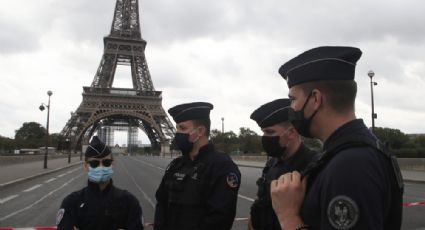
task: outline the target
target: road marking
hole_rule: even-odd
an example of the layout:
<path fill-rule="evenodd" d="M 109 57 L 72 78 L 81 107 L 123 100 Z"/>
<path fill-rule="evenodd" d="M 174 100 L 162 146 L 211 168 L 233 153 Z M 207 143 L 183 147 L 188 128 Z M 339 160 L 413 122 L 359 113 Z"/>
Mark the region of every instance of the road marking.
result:
<path fill-rule="evenodd" d="M 239 197 L 246 200 L 253 202 L 255 201 L 255 200 L 249 197 L 238 194 L 238 198 Z"/>
<path fill-rule="evenodd" d="M 19 196 L 17 195 L 13 195 L 6 197 L 7 198 L 0 199 L 0 204 L 4 204 L 4 203 L 13 199 Z"/>
<path fill-rule="evenodd" d="M 28 192 L 36 189 L 42 186 L 42 184 L 38 184 L 34 186 L 23 191 L 24 192 Z"/>
<path fill-rule="evenodd" d="M 83 173 L 80 174 L 76 176 L 77 177 L 72 178 L 65 183 L 61 186 L 54 190 L 53 190 L 38 200 L 32 204 L 24 208 L 9 214 L 9 215 L 2 217 L 0 217 L 0 222 L 5 220 L 18 214 L 26 210 L 30 209 L 37 204 L 41 202 L 48 197 L 57 191 L 63 188 L 69 184 L 74 180 L 79 177 L 83 175 Z"/>
<path fill-rule="evenodd" d="M 77 165 L 82 163 L 80 162 L 78 162 L 62 168 L 58 168 L 54 169 L 44 172 L 43 172 L 33 175 L 27 177 L 19 178 L 15 180 L 0 184 L 0 188 L 4 187 L 5 186 L 13 184 L 19 182 L 32 179 L 36 177 L 46 175 L 47 173 L 51 173 L 59 171 L 64 169 L 65 168 L 76 166 Z"/>
<path fill-rule="evenodd" d="M 142 193 L 144 197 L 149 203 L 152 207 L 153 208 L 155 208 L 155 204 L 152 200 L 141 188 L 137 183 L 134 178 L 129 172 L 125 166 L 123 167 L 127 174 L 128 175 L 129 175 L 133 182 L 141 193 Z M 124 162 L 122 161 L 119 163 Z M 121 163 L 123 164 L 125 163 Z"/>
<path fill-rule="evenodd" d="M 246 217 L 242 217 L 240 218 L 235 218 L 234 221 L 242 221 L 250 219 Z"/>
<path fill-rule="evenodd" d="M 45 181 L 44 183 L 49 183 L 57 179 L 58 178 L 52 178 L 50 179 Z"/>
<path fill-rule="evenodd" d="M 153 165 L 153 164 L 142 161 L 137 159 L 133 158 L 135 160 L 146 165 L 156 168 L 160 170 L 165 171 L 165 169 L 161 167 Z"/>
<path fill-rule="evenodd" d="M 65 174 L 61 174 L 57 176 L 58 178 L 62 177 L 66 175 L 66 172 Z"/>

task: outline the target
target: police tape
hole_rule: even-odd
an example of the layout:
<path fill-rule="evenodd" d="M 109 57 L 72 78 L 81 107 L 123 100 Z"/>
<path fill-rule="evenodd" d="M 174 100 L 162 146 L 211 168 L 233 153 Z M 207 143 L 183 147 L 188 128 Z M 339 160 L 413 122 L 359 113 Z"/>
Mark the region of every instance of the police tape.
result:
<path fill-rule="evenodd" d="M 0 230 L 56 230 L 56 227 L 37 227 L 21 228 L 1 228 L 0 226 Z"/>
<path fill-rule="evenodd" d="M 412 206 L 425 205 L 425 201 L 423 202 L 418 202 L 404 203 L 401 205 L 407 207 Z"/>
<path fill-rule="evenodd" d="M 57 228 L 55 227 L 39 227 L 21 228 L 4 228 L 0 227 L 0 230 L 57 230 Z M 425 202 L 414 202 L 410 203 L 402 203 L 402 206 L 412 206 L 425 205 Z M 235 218 L 235 222 L 238 221 L 244 221 L 250 219 L 248 218 Z M 146 223 L 145 222 L 144 227 L 153 227 L 154 225 L 154 223 Z"/>
<path fill-rule="evenodd" d="M 57 227 L 35 227 L 19 228 L 6 228 L 0 227 L 0 230 L 57 230 Z M 155 225 L 152 223 L 146 223 L 145 222 L 144 227 L 152 227 Z"/>

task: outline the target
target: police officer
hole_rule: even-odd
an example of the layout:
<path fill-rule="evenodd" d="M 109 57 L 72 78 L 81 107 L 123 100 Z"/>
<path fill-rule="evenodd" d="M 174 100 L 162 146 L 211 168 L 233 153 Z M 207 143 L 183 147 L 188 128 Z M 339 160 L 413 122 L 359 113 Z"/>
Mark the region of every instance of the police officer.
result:
<path fill-rule="evenodd" d="M 137 230 L 143 229 L 142 216 L 142 210 L 137 199 L 128 191 L 119 189 L 113 185 L 111 177 L 113 173 L 112 167 L 113 159 L 110 149 L 94 135 L 85 153 L 85 158 L 84 167 L 88 174 L 88 185 L 81 190 L 72 193 L 63 200 L 57 215 L 56 222 L 58 230 L 69 230 L 73 229 L 84 230 L 114 230 L 118 229 Z"/>
<path fill-rule="evenodd" d="M 228 155 L 215 149 L 213 144 L 209 143 L 210 123 L 209 114 L 214 105 L 204 102 L 196 102 L 174 106 L 168 111 L 176 123 L 177 130 L 174 141 L 183 155 L 173 160 L 168 167 L 156 193 L 157 203 L 155 213 L 155 230 L 218 230 L 227 230 L 231 229 L 236 212 L 236 205 L 241 176 L 237 167 Z"/>
<path fill-rule="evenodd" d="M 281 229 L 279 222 L 272 208 L 270 192 L 270 183 L 284 173 L 291 172 L 295 170 L 300 171 L 304 170 L 309 163 L 318 158 L 318 154 L 305 146 L 301 141 L 299 134 L 288 120 L 288 111 L 290 107 L 290 99 L 278 99 L 271 102 L 264 104 L 253 112 L 250 117 L 256 122 L 263 132 L 262 141 L 262 145 L 267 154 L 270 158 L 262 172 L 262 177 L 257 181 L 258 189 L 257 198 L 251 207 L 249 229 L 262 230 L 270 230 Z"/>
<path fill-rule="evenodd" d="M 301 174 L 297 172 L 289 173 L 272 182 L 271 188 L 273 207 L 282 226 L 287 230 L 303 229 L 400 229 L 401 224 L 403 183 L 396 159 L 385 150 L 361 119 L 356 119 L 354 108 L 357 88 L 354 76 L 356 63 L 361 56 L 361 52 L 358 48 L 348 47 L 319 47 L 305 52 L 289 61 L 280 67 L 279 72 L 287 81 L 291 102 L 290 119 L 300 134 L 307 137 L 311 136 L 318 138 L 324 142 L 324 153 L 317 163 Z"/>

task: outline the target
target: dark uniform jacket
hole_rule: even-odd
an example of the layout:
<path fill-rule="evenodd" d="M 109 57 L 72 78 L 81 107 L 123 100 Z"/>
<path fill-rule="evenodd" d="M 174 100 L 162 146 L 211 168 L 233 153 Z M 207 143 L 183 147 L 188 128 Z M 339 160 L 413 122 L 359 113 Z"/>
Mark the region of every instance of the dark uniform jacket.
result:
<path fill-rule="evenodd" d="M 241 176 L 238 168 L 227 154 L 215 150 L 213 144 L 208 144 L 201 148 L 198 154 L 192 162 L 188 156 L 184 156 L 174 159 L 168 167 L 156 193 L 156 197 L 157 203 L 155 213 L 155 230 L 228 230 L 232 227 L 236 212 L 236 205 Z"/>
<path fill-rule="evenodd" d="M 128 191 L 119 189 L 112 185 L 112 179 L 111 182 L 103 191 L 100 191 L 98 184 L 89 181 L 88 186 L 79 191 L 73 192 L 64 199 L 59 210 L 57 218 L 57 230 L 71 230 L 74 226 L 81 230 L 114 230 L 118 229 L 137 230 L 143 229 L 142 218 L 142 210 L 137 199 L 131 194 Z"/>
<path fill-rule="evenodd" d="M 401 221 L 401 212 L 402 192 L 397 187 L 396 175 L 388 156 L 374 148 L 365 145 L 345 148 L 340 151 L 335 151 L 335 155 L 317 172 L 308 177 L 307 191 L 301 212 L 302 220 L 313 229 L 325 230 L 330 229 L 372 229 L 377 230 L 400 229 Z M 367 129 L 362 120 L 354 120 L 337 129 L 324 143 L 325 152 L 322 158 L 326 157 L 327 151 L 334 145 L 348 136 L 356 135 L 365 138 L 373 143 L 377 141 L 376 137 Z"/>
<path fill-rule="evenodd" d="M 306 168 L 309 163 L 319 158 L 319 154 L 309 149 L 303 144 L 301 144 L 297 151 L 289 158 L 284 160 L 275 158 L 271 158 L 266 164 L 265 168 L 263 170 L 262 177 L 257 181 L 258 189 L 257 198 L 253 204 L 250 211 L 252 226 L 257 230 L 268 230 L 281 229 L 279 222 L 274 212 L 272 207 L 270 189 L 271 181 L 277 179 L 282 175 L 288 172 L 296 171 L 300 172 Z"/>

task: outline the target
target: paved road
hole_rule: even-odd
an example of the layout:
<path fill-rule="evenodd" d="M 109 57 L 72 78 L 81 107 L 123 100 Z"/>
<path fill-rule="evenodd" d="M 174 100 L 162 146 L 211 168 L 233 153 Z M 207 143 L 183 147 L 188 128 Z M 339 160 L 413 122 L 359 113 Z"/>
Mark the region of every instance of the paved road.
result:
<path fill-rule="evenodd" d="M 55 218 L 56 212 L 63 198 L 68 194 L 83 187 L 86 183 L 87 178 L 81 166 L 75 166 L 70 168 L 0 189 L 0 227 L 9 227 L 52 226 L 55 224 Z M 152 222 L 154 210 L 154 194 L 166 167 L 170 159 L 159 158 L 155 157 L 117 157 L 115 162 L 114 171 L 114 183 L 119 187 L 127 189 L 137 197 L 142 205 L 146 222 Z M 256 192 L 255 181 L 260 174 L 260 169 L 256 168 L 240 167 L 243 178 L 238 200 L 237 217 L 233 229 L 237 230 L 246 229 L 247 219 L 250 205 L 251 205 Z M 404 218 L 403 229 L 407 230 L 414 229 L 425 229 L 425 218 L 423 218 L 425 211 L 425 206 L 413 206 L 404 208 Z M 425 201 L 425 184 L 407 183 L 406 185 L 405 202 Z"/>

